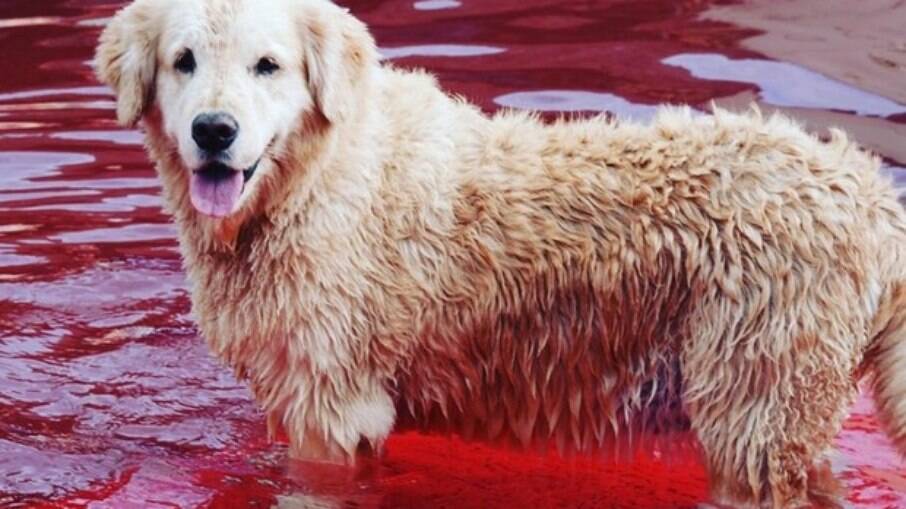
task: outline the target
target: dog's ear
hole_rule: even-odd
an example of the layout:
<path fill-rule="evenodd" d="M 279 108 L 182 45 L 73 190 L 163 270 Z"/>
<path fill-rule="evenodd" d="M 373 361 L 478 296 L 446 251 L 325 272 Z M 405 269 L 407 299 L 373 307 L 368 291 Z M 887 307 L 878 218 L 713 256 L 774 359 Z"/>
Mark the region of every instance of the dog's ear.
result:
<path fill-rule="evenodd" d="M 369 90 L 370 80 L 379 60 L 376 44 L 364 24 L 354 17 L 345 9 L 328 2 L 318 2 L 313 5 L 306 2 L 309 8 L 301 11 L 302 40 L 308 84 L 313 95 L 316 105 L 329 122 L 336 123 L 348 118 L 356 109 L 365 91 Z"/>
<path fill-rule="evenodd" d="M 158 38 L 158 28 L 150 1 L 138 0 L 116 14 L 101 35 L 94 59 L 95 71 L 100 81 L 113 89 L 117 100 L 117 119 L 124 126 L 134 126 L 142 116 L 147 106 L 153 98 L 153 88 L 156 71 L 156 49 Z"/>

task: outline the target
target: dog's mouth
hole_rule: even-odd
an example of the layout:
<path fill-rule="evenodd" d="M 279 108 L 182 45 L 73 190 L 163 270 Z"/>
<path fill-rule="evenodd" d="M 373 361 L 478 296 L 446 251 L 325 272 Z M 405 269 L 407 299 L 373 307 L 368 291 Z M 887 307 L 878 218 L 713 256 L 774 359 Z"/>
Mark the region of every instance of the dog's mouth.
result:
<path fill-rule="evenodd" d="M 212 217 L 219 218 L 225 217 L 235 212 L 247 182 L 254 176 L 261 160 L 259 159 L 250 167 L 243 170 L 235 169 L 221 162 L 213 162 L 206 164 L 192 173 L 190 184 L 190 195 L 192 204 L 201 213 Z"/>

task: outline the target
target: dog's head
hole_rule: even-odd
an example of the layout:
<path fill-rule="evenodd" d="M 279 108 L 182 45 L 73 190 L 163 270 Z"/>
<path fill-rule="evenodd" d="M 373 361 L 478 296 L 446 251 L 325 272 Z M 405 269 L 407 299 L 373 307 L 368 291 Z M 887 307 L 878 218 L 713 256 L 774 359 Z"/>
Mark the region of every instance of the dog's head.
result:
<path fill-rule="evenodd" d="M 220 218 L 232 215 L 252 201 L 261 180 L 274 170 L 292 135 L 300 133 L 308 116 L 319 116 L 328 129 L 355 116 L 360 92 L 377 60 L 375 44 L 363 25 L 343 9 L 325 0 L 137 0 L 117 14 L 102 34 L 94 63 L 100 80 L 112 87 L 117 95 L 117 117 L 122 124 L 132 126 L 143 118 L 152 120 L 168 152 L 177 154 L 193 207 L 205 215 Z"/>

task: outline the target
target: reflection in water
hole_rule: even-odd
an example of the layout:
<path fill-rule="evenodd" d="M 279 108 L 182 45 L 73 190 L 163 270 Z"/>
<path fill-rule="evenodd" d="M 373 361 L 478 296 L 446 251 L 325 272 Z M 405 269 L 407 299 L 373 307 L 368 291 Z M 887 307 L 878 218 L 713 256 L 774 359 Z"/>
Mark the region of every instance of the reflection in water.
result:
<path fill-rule="evenodd" d="M 96 26 L 101 27 L 106 26 L 109 22 L 111 18 L 109 17 L 102 17 L 98 18 L 91 18 L 80 20 L 77 23 L 78 25 L 83 26 Z"/>
<path fill-rule="evenodd" d="M 882 170 L 889 174 L 893 179 L 901 193 L 906 193 L 906 167 L 890 164 L 883 164 Z"/>
<path fill-rule="evenodd" d="M 433 10 L 452 9 L 462 6 L 461 2 L 454 0 L 424 0 L 415 2 L 413 6 L 417 10 Z"/>
<path fill-rule="evenodd" d="M 610 112 L 619 117 L 640 121 L 644 121 L 653 118 L 657 111 L 657 107 L 653 106 L 632 103 L 614 94 L 583 91 L 559 90 L 544 90 L 542 91 L 517 92 L 501 96 L 494 99 L 495 103 L 505 107 L 550 112 L 576 112 L 587 111 Z"/>
<path fill-rule="evenodd" d="M 18 464 L 8 461 L 0 461 L 0 491 L 23 494 L 50 499 L 63 496 L 67 493 L 89 488 L 94 479 L 105 479 L 118 465 L 118 458 L 108 454 L 64 454 L 35 445 L 31 447 L 12 441 L 0 439 L 0 456 L 18 459 Z M 0 494 L 0 502 L 4 501 Z"/>
<path fill-rule="evenodd" d="M 432 44 L 428 45 L 415 45 L 389 48 L 383 47 L 379 49 L 381 56 L 386 59 L 397 59 L 415 56 L 428 57 L 470 57 L 503 53 L 505 49 L 496 47 L 471 45 L 445 44 Z"/>
<path fill-rule="evenodd" d="M 696 77 L 711 80 L 739 81 L 758 85 L 763 100 L 770 104 L 781 106 L 851 111 L 859 114 L 884 117 L 906 112 L 906 107 L 886 98 L 859 89 L 790 63 L 753 59 L 731 59 L 719 54 L 679 54 L 663 59 L 663 63 L 687 69 Z"/>
<path fill-rule="evenodd" d="M 54 98 L 68 95 L 87 96 L 109 96 L 113 93 L 108 87 L 102 86 L 86 86 L 82 87 L 78 87 L 51 89 L 44 89 L 24 91 L 8 93 L 0 93 L 0 102 L 17 101 L 22 99 L 39 98 Z"/>
<path fill-rule="evenodd" d="M 29 18 L 20 18 L 0 19 L 0 29 L 23 27 L 42 25 L 50 25 L 60 23 L 63 18 L 55 17 L 33 17 Z"/>
<path fill-rule="evenodd" d="M 32 179 L 55 176 L 59 174 L 61 167 L 73 165 L 93 163 L 95 159 L 91 154 L 60 152 L 30 152 L 10 151 L 0 153 L 0 191 L 6 191 L 18 189 L 26 190 L 34 189 Z"/>
<path fill-rule="evenodd" d="M 11 251 L 9 246 L 0 245 L 0 273 L 3 267 L 10 267 L 39 264 L 47 261 L 46 259 L 39 257 L 23 255 L 19 255 Z"/>
<path fill-rule="evenodd" d="M 92 141 L 109 141 L 115 143 L 129 145 L 142 145 L 144 139 L 140 132 L 134 131 L 114 130 L 112 131 L 64 131 L 52 134 L 52 137 L 67 140 Z"/>
<path fill-rule="evenodd" d="M 95 229 L 84 231 L 58 234 L 50 239 L 71 244 L 77 244 L 111 242 L 148 241 L 171 239 L 176 236 L 176 229 L 171 223 L 165 224 L 138 224 L 106 229 Z"/>

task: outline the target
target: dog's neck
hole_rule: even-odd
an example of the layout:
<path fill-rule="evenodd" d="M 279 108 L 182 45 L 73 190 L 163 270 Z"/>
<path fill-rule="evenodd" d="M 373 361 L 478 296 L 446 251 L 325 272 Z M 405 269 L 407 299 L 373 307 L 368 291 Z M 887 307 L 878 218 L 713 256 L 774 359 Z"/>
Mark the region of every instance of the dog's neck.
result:
<path fill-rule="evenodd" d="M 353 121 L 335 125 L 322 125 L 319 130 L 305 129 L 308 133 L 297 138 L 294 145 L 288 150 L 290 157 L 280 163 L 283 184 L 271 195 L 267 215 L 269 220 L 276 228 L 293 229 L 295 235 L 335 236 L 352 227 L 369 214 L 376 187 L 380 185 L 381 171 L 379 153 L 380 140 L 366 138 L 362 133 L 378 131 L 379 116 L 374 112 L 369 112 Z"/>

